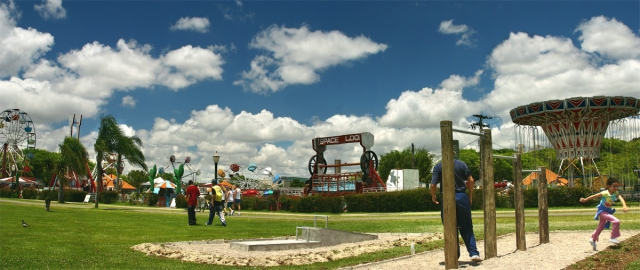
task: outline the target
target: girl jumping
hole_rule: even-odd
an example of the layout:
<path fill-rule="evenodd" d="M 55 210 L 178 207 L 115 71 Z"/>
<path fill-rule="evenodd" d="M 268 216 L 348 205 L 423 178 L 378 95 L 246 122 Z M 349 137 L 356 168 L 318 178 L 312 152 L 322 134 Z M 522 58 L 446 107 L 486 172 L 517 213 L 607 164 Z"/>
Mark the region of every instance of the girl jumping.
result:
<path fill-rule="evenodd" d="M 594 219 L 599 221 L 598 226 L 592 235 L 589 241 L 594 251 L 597 251 L 596 243 L 599 239 L 600 234 L 604 228 L 609 228 L 610 224 L 612 224 L 612 229 L 609 241 L 614 244 L 618 244 L 620 243 L 617 239 L 620 235 L 620 221 L 612 215 L 615 213 L 616 209 L 612 208 L 613 203 L 616 199 L 620 200 L 623 206 L 623 211 L 628 213 L 628 208 L 624 199 L 618 192 L 619 183 L 616 178 L 608 178 L 606 185 L 607 189 L 586 198 L 580 198 L 580 202 L 583 203 L 595 198 L 600 198 L 600 202 L 597 207 L 597 212 Z"/>

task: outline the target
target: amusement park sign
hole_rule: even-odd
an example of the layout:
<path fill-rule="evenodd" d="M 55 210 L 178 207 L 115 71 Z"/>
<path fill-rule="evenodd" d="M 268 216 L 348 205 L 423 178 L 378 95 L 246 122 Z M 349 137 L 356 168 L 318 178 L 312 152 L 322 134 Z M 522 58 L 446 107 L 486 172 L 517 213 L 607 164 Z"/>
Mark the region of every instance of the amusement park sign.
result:
<path fill-rule="evenodd" d="M 318 138 L 318 145 L 330 145 L 341 144 L 346 143 L 361 142 L 361 134 L 350 134 L 348 135 L 334 136 L 330 137 L 326 137 Z"/>

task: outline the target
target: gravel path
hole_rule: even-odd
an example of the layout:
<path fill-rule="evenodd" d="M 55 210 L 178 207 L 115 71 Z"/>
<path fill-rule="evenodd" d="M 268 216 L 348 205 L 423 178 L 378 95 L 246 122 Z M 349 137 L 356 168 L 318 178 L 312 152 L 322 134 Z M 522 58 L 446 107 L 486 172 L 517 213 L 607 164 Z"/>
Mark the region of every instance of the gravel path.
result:
<path fill-rule="evenodd" d="M 465 248 L 461 247 L 461 257 L 459 261 L 459 269 L 472 269 L 476 270 L 487 269 L 518 269 L 522 270 L 557 269 L 562 269 L 576 262 L 595 254 L 588 240 L 592 231 L 578 231 L 568 232 L 564 231 L 560 232 L 550 232 L 548 244 L 539 244 L 539 234 L 526 234 L 527 251 L 517 251 L 515 234 L 506 235 L 497 240 L 498 256 L 479 263 L 472 263 Z M 444 262 L 444 251 L 441 249 L 382 262 L 361 265 L 343 269 L 401 269 L 405 270 L 414 269 L 445 269 Z M 598 244 L 598 252 L 612 245 L 608 240 L 609 231 L 605 230 L 600 236 Z M 622 230 L 622 235 L 618 239 L 622 241 L 639 233 L 639 231 Z M 482 257 L 484 255 L 484 242 L 480 240 L 477 245 Z"/>

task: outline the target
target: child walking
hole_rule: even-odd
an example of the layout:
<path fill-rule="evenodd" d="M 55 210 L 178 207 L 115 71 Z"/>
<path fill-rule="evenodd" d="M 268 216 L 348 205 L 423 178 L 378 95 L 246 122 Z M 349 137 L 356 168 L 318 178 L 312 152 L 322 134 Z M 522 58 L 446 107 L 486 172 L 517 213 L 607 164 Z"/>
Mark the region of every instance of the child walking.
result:
<path fill-rule="evenodd" d="M 608 178 L 606 185 L 607 189 L 586 198 L 580 198 L 580 202 L 583 203 L 595 198 L 600 198 L 600 202 L 597 207 L 597 212 L 594 219 L 599 221 L 598 226 L 592 235 L 589 241 L 594 251 L 597 251 L 596 243 L 599 239 L 600 234 L 604 228 L 608 228 L 612 224 L 612 229 L 610 239 L 609 241 L 614 244 L 618 244 L 620 243 L 617 239 L 620 235 L 620 221 L 612 215 L 615 213 L 616 209 L 612 208 L 613 203 L 616 199 L 620 200 L 623 206 L 623 211 L 628 213 L 628 208 L 624 199 L 618 192 L 619 184 L 618 179 L 614 178 Z"/>

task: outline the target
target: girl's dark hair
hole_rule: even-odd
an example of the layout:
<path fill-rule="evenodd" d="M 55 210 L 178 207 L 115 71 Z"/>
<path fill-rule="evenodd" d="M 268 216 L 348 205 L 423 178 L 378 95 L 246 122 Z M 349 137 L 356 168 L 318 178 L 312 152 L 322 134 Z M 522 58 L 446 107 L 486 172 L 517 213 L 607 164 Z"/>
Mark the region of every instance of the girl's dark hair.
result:
<path fill-rule="evenodd" d="M 608 179 L 606 183 L 607 186 L 610 186 L 614 184 L 614 183 L 618 183 L 620 181 L 616 178 L 612 177 Z"/>

